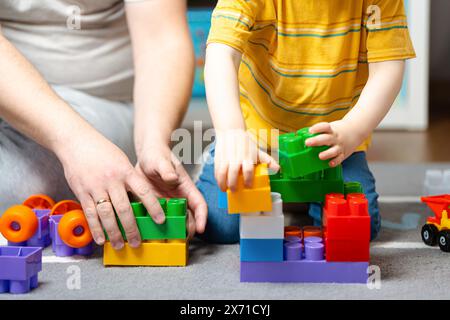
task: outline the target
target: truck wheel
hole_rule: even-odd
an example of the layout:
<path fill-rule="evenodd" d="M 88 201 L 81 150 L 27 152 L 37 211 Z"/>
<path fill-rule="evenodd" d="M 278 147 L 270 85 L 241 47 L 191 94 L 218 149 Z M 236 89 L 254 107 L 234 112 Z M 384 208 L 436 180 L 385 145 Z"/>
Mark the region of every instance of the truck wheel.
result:
<path fill-rule="evenodd" d="M 62 200 L 54 205 L 50 213 L 50 215 L 62 215 L 70 211 L 77 210 L 82 210 L 82 209 L 81 205 L 77 202 L 73 200 Z"/>
<path fill-rule="evenodd" d="M 440 249 L 445 252 L 450 252 L 450 231 L 448 230 L 444 230 L 440 232 L 438 236 L 438 241 Z"/>
<path fill-rule="evenodd" d="M 46 195 L 42 194 L 37 194 L 31 196 L 24 201 L 23 204 L 24 205 L 31 208 L 32 209 L 50 209 L 55 205 L 55 201 L 50 197 Z"/>
<path fill-rule="evenodd" d="M 436 245 L 437 241 L 437 237 L 438 231 L 437 227 L 431 224 L 426 224 L 422 227 L 421 236 L 422 234 L 422 239 L 425 244 L 429 246 L 433 246 Z"/>
<path fill-rule="evenodd" d="M 22 205 L 15 205 L 6 210 L 3 215 L 0 219 L 0 231 L 2 234 L 8 241 L 18 243 L 26 241 L 32 237 L 35 234 L 39 224 L 38 220 L 34 212 L 29 207 Z"/>
<path fill-rule="evenodd" d="M 82 210 L 74 210 L 68 212 L 64 214 L 59 223 L 58 232 L 62 241 L 69 246 L 73 248 L 81 248 L 91 243 L 93 239 L 86 219 Z"/>

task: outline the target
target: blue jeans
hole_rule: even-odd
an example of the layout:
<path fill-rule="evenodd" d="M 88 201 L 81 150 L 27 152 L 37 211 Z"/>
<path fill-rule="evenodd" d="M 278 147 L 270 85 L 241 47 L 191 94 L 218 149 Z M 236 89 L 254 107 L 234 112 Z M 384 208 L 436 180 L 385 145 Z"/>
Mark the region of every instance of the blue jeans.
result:
<path fill-rule="evenodd" d="M 218 207 L 218 196 L 220 190 L 214 176 L 214 166 L 213 161 L 215 153 L 214 145 L 212 145 L 209 151 L 209 160 L 203 167 L 196 185 L 204 197 L 208 205 L 208 219 L 205 232 L 198 237 L 208 242 L 225 244 L 239 242 L 239 215 L 229 215 L 226 209 L 222 209 Z M 344 161 L 342 165 L 343 169 L 344 181 L 356 181 L 361 183 L 365 194 L 369 202 L 369 211 L 371 218 L 371 238 L 374 239 L 377 235 L 381 226 L 381 221 L 377 202 L 378 196 L 375 189 L 375 180 L 368 166 L 365 152 L 356 152 Z M 309 214 L 313 219 L 315 225 L 321 225 L 321 215 L 322 207 L 320 203 L 311 203 L 309 209 Z"/>

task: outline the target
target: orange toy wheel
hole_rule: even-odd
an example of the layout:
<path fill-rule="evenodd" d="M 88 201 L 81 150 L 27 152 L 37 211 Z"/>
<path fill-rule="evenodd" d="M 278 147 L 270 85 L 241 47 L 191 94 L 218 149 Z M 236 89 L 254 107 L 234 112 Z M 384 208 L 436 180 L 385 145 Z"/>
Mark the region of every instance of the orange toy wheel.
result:
<path fill-rule="evenodd" d="M 3 215 L 0 219 L 0 231 L 2 234 L 8 241 L 17 243 L 26 241 L 32 237 L 35 234 L 38 227 L 38 220 L 35 214 L 32 209 L 24 205 L 15 205 L 6 210 Z"/>
<path fill-rule="evenodd" d="M 50 215 L 62 215 L 70 211 L 77 210 L 82 210 L 82 209 L 81 205 L 77 202 L 72 200 L 64 200 L 55 204 L 52 209 L 50 213 Z"/>
<path fill-rule="evenodd" d="M 86 219 L 82 210 L 72 210 L 72 211 L 65 213 L 59 222 L 58 231 L 62 241 L 69 246 L 73 248 L 80 248 L 85 246 L 89 244 L 93 239 Z"/>
<path fill-rule="evenodd" d="M 46 195 L 42 194 L 37 194 L 31 196 L 24 201 L 23 204 L 24 205 L 32 209 L 50 209 L 55 205 L 55 201 L 50 197 Z"/>

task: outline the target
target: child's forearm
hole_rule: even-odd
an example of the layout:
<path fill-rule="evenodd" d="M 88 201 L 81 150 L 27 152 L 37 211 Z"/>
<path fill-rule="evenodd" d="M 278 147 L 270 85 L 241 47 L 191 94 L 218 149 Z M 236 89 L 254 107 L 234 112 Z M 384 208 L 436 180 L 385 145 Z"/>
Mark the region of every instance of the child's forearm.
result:
<path fill-rule="evenodd" d="M 369 65 L 369 79 L 360 97 L 358 102 L 352 110 L 342 119 L 351 124 L 361 141 L 368 137 L 371 133 L 379 124 L 387 114 L 395 100 L 401 88 L 403 80 L 405 61 L 387 61 L 385 62 L 373 63 Z"/>
<path fill-rule="evenodd" d="M 239 90 L 238 72 L 242 54 L 238 51 L 226 45 L 213 43 L 208 45 L 206 53 L 205 72 L 205 81 L 208 106 L 214 126 L 217 131 L 236 129 L 245 129 L 245 124 L 240 107 Z"/>

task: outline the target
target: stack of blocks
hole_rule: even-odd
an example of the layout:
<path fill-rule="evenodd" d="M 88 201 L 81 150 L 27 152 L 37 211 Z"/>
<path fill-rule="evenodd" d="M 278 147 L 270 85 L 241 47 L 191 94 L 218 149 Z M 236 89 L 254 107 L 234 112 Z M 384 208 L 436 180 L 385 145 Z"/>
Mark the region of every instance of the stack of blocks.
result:
<path fill-rule="evenodd" d="M 319 154 L 328 147 L 307 147 L 304 140 L 315 135 L 310 135 L 307 127 L 296 132 L 280 136 L 279 150 L 281 171 L 269 179 L 266 165 L 260 164 L 255 167 L 255 182 L 253 188 L 244 188 L 242 173 L 239 178 L 240 183 L 236 191 L 219 194 L 219 206 L 224 208 L 228 205 L 228 213 L 240 213 L 240 232 L 241 282 L 277 282 L 366 283 L 368 277 L 370 230 L 370 217 L 368 213 L 368 203 L 362 191 L 361 184 L 354 182 L 343 183 L 342 167 L 330 168 L 327 161 L 319 160 Z M 284 227 L 284 217 L 282 209 L 283 201 L 288 203 L 307 202 L 318 202 L 325 203 L 323 217 L 323 231 L 308 227 L 302 229 L 295 227 Z M 271 205 L 266 204 L 270 195 Z"/>
<path fill-rule="evenodd" d="M 143 242 L 139 248 L 131 248 L 126 241 L 124 248 L 120 250 L 116 250 L 111 246 L 110 242 L 106 242 L 104 248 L 104 265 L 111 266 L 187 266 L 188 248 L 186 227 L 187 223 L 187 203 L 186 199 L 176 198 L 167 200 L 159 198 L 160 204 L 164 211 L 166 216 L 166 221 L 162 224 L 156 224 L 145 208 L 143 204 L 139 202 L 134 202 L 131 204 L 138 228 Z M 119 227 L 125 240 L 126 240 L 126 235 L 118 219 Z"/>

